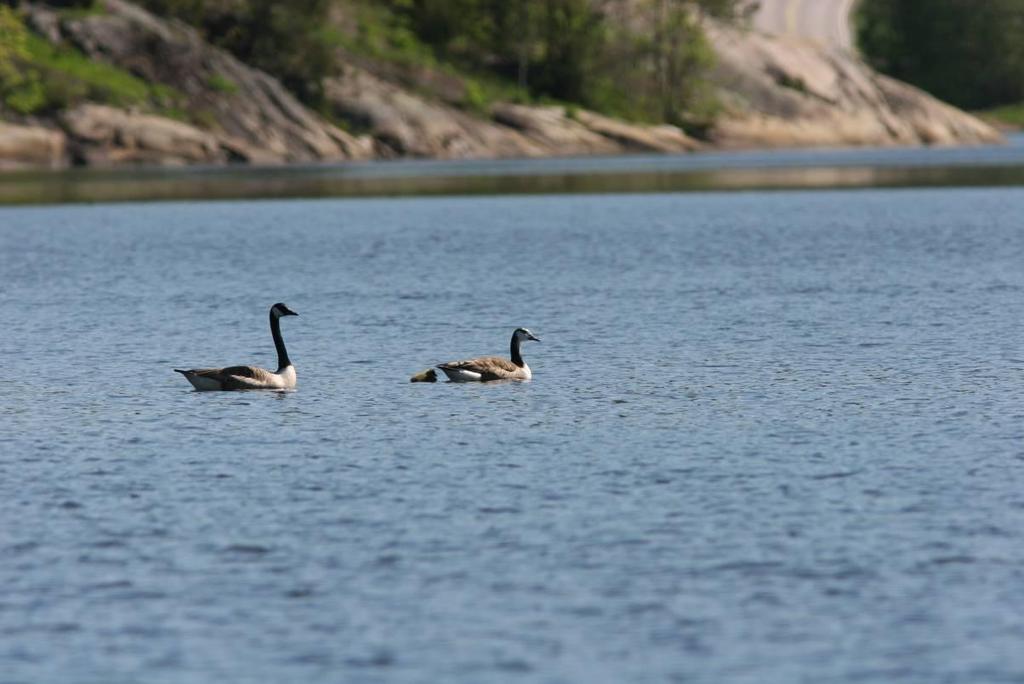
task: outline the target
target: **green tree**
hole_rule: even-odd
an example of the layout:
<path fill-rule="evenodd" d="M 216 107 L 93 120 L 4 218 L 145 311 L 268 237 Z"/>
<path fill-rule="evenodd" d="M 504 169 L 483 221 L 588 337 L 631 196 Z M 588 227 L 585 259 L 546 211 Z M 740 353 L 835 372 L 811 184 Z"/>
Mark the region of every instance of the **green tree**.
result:
<path fill-rule="evenodd" d="M 858 10 L 857 33 L 860 47 L 871 63 L 881 71 L 919 86 L 945 100 L 962 107 L 982 108 L 1024 100 L 1024 2 L 1014 0 L 863 0 Z"/>
<path fill-rule="evenodd" d="M 699 100 L 708 98 L 703 76 L 712 58 L 700 24 L 704 15 L 733 19 L 750 0 L 292 0 L 141 0 L 147 7 L 199 26 L 206 37 L 244 60 L 281 78 L 285 85 L 307 102 L 318 103 L 322 79 L 337 72 L 339 56 L 325 30 L 331 4 L 337 2 L 360 19 L 359 34 L 373 37 L 366 52 L 372 59 L 388 59 L 390 54 L 417 61 L 435 60 L 471 75 L 517 84 L 519 92 L 541 100 L 553 99 L 631 118 L 685 123 Z M 467 87 L 467 102 L 484 112 L 487 100 L 482 90 Z M 620 16 L 642 14 L 638 21 L 619 21 Z"/>
<path fill-rule="evenodd" d="M 711 63 L 711 53 L 699 25 L 699 14 L 693 11 L 693 3 L 686 0 L 648 0 L 647 10 L 650 16 L 651 38 L 646 44 L 646 58 L 650 63 L 653 76 L 653 109 L 659 113 L 661 119 L 676 124 L 684 124 L 687 117 L 686 109 L 693 109 L 696 99 L 702 96 L 698 75 Z M 725 2 L 720 1 L 708 7 L 716 12 L 723 12 L 728 9 Z"/>

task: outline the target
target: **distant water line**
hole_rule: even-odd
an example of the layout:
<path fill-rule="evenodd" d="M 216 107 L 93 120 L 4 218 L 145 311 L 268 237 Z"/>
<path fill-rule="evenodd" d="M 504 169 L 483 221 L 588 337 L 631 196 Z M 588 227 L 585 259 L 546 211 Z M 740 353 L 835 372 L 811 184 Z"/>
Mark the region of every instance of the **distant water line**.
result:
<path fill-rule="evenodd" d="M 57 172 L 16 172 L 0 175 L 0 204 L 57 204 L 61 203 L 238 199 L 458 195 L 634 193 L 751 190 L 913 187 L 999 187 L 1024 185 L 1024 138 L 1017 136 L 1006 146 L 954 148 L 799 150 L 541 159 L 437 161 L 423 160 L 273 167 L 215 167 L 164 169 L 72 170 Z"/>

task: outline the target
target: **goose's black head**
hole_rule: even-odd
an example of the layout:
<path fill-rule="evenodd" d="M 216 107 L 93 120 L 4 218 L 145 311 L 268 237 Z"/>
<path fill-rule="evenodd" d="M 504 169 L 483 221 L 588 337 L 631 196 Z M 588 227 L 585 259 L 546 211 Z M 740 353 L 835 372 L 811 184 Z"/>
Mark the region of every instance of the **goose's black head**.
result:
<path fill-rule="evenodd" d="M 288 316 L 297 316 L 298 314 L 290 309 L 283 303 L 277 303 L 272 306 L 271 310 L 271 314 L 277 317 Z"/>
<path fill-rule="evenodd" d="M 536 341 L 541 341 L 539 337 L 537 337 L 526 328 L 517 328 L 514 333 L 514 337 L 518 340 L 523 341 L 523 340 Z"/>

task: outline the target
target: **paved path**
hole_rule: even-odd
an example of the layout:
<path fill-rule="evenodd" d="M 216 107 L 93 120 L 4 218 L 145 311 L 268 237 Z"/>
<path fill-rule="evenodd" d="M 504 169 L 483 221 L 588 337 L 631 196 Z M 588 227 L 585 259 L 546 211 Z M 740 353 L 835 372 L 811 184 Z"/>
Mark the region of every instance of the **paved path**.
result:
<path fill-rule="evenodd" d="M 755 27 L 765 32 L 811 40 L 825 46 L 853 50 L 853 42 L 850 24 L 850 13 L 855 0 L 760 0 L 760 8 L 753 18 Z"/>

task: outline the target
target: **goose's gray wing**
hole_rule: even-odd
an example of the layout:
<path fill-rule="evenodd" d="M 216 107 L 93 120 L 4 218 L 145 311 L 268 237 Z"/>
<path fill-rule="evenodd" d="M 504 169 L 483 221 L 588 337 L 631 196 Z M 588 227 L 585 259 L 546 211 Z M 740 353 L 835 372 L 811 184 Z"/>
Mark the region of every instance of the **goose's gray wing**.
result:
<path fill-rule="evenodd" d="M 264 388 L 274 385 L 275 375 L 262 368 L 251 366 L 235 366 L 221 369 L 219 375 L 226 389 L 233 389 Z"/>
<path fill-rule="evenodd" d="M 462 370 L 479 374 L 482 380 L 516 379 L 522 376 L 522 369 L 507 359 L 494 356 L 489 356 L 441 364 L 437 366 L 443 370 Z"/>
<path fill-rule="evenodd" d="M 262 368 L 251 366 L 232 366 L 234 367 L 194 369 L 186 371 L 178 370 L 180 373 L 210 380 L 219 383 L 222 389 L 260 389 L 273 385 L 273 374 Z"/>

